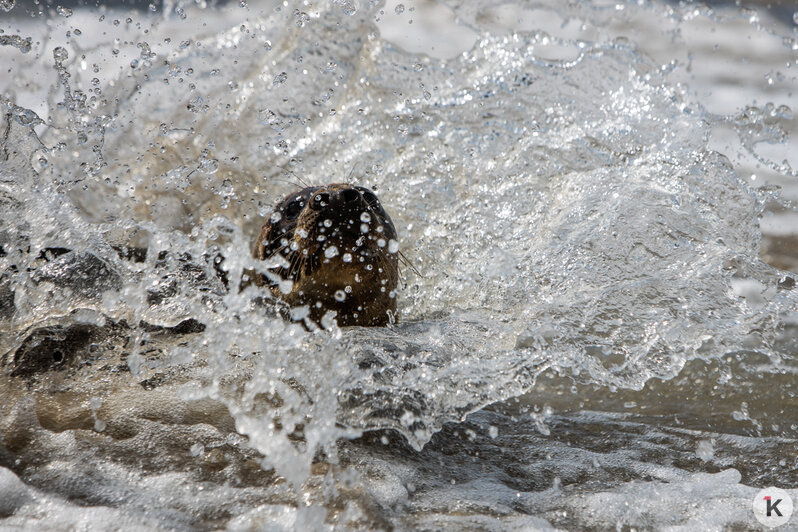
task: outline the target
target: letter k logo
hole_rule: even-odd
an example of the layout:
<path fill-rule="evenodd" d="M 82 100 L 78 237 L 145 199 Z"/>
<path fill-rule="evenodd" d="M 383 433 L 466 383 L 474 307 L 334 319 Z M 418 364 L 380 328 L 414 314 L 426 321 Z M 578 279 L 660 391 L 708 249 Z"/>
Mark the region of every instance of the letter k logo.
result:
<path fill-rule="evenodd" d="M 768 528 L 774 528 L 786 524 L 791 518 L 793 511 L 793 499 L 791 493 L 785 490 L 771 486 L 761 490 L 755 495 L 752 501 L 752 510 L 757 521 Z"/>
<path fill-rule="evenodd" d="M 782 499 L 777 499 L 775 503 L 770 502 L 772 501 L 771 496 L 765 496 L 764 499 L 766 502 L 766 516 L 771 517 L 773 511 L 780 517 L 782 516 L 782 513 L 779 511 L 778 506 Z"/>

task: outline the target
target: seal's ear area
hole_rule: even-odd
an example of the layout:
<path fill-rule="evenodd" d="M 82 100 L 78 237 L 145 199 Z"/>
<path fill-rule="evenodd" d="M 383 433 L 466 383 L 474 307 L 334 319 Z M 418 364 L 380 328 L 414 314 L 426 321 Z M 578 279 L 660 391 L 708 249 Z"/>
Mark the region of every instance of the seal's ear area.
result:
<path fill-rule="evenodd" d="M 275 237 L 275 224 L 269 219 L 262 227 L 258 237 L 255 242 L 255 245 L 252 254 L 255 259 L 264 260 L 270 256 L 268 245 Z M 254 270 L 245 270 L 247 281 L 242 284 L 241 288 L 242 290 L 251 284 L 258 286 L 272 286 L 272 284 L 263 273 L 258 273 Z"/>
<path fill-rule="evenodd" d="M 253 250 L 253 257 L 260 260 L 264 260 L 267 256 L 266 249 L 269 243 L 274 238 L 273 234 L 273 224 L 269 219 L 262 227 Z"/>

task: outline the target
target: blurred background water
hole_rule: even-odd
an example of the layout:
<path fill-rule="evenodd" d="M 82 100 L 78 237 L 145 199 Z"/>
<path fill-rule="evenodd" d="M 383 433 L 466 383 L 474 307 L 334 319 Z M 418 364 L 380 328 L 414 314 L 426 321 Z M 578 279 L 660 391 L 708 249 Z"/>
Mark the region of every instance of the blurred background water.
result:
<path fill-rule="evenodd" d="M 798 288 L 798 191 L 795 105 L 798 16 L 789 3 L 519 2 L 202 2 L 49 4 L 0 0 L 1 117 L 0 126 L 0 517 L 7 528 L 161 529 L 753 529 L 751 501 L 760 488 L 774 484 L 798 496 Z M 375 189 L 398 226 L 402 249 L 419 271 L 403 270 L 399 325 L 389 329 L 334 329 L 311 334 L 274 316 L 255 287 L 238 290 L 242 272 L 263 267 L 248 257 L 251 241 L 276 200 L 296 186 L 297 176 L 316 184 L 351 179 Z"/>

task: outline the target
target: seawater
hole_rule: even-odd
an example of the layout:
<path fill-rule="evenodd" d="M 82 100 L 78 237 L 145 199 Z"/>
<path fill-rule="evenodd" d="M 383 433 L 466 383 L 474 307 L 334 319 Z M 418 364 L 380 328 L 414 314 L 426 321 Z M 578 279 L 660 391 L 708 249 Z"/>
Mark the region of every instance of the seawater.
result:
<path fill-rule="evenodd" d="M 59 9 L 36 18 L 4 18 L 0 167 L 0 352 L 3 368 L 0 408 L 0 511 L 4 526 L 152 529 L 570 529 L 641 528 L 712 529 L 756 527 L 750 502 L 760 488 L 776 484 L 798 497 L 797 294 L 794 275 L 762 259 L 760 220 L 794 235 L 794 115 L 796 30 L 756 12 L 654 4 L 454 3 L 408 5 L 337 1 L 328 3 L 169 4 L 147 12 L 100 8 Z M 354 181 L 375 189 L 397 225 L 409 267 L 402 269 L 399 324 L 385 329 L 336 328 L 313 333 L 278 318 L 257 288 L 240 284 L 247 270 L 268 267 L 250 258 L 252 240 L 276 200 L 302 183 Z M 729 89 L 717 65 L 757 52 L 769 59 L 744 70 L 750 91 Z M 444 40 L 422 26 L 426 18 L 454 35 Z M 760 86 L 748 78 L 765 63 L 769 69 Z M 740 51 L 735 38 L 742 34 L 754 45 Z"/>

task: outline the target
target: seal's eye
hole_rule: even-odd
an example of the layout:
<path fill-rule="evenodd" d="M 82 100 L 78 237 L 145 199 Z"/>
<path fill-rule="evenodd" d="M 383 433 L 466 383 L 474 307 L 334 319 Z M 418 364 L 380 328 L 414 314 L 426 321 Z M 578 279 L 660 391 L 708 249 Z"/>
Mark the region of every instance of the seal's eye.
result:
<path fill-rule="evenodd" d="M 290 218 L 295 218 L 301 211 L 304 205 L 305 204 L 298 199 L 295 199 L 289 203 L 285 209 L 285 214 Z"/>

